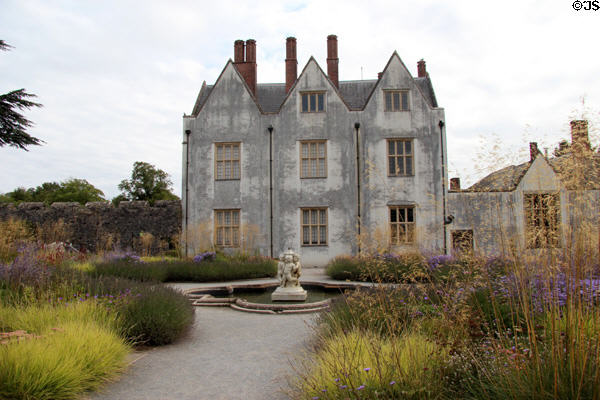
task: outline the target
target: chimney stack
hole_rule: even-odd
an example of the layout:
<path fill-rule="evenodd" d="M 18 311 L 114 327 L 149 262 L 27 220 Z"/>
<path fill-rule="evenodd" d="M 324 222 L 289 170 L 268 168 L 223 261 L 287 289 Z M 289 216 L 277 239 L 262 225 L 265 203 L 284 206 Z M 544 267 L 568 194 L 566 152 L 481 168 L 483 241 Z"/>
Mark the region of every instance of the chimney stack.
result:
<path fill-rule="evenodd" d="M 286 58 L 285 62 L 286 68 L 285 72 L 286 74 L 286 92 L 287 94 L 297 79 L 297 66 L 296 43 L 296 38 L 292 37 L 288 37 L 286 40 Z"/>
<path fill-rule="evenodd" d="M 570 122 L 571 128 L 572 146 L 574 152 L 591 151 L 591 145 L 589 141 L 588 132 L 588 120 L 574 120 Z"/>
<path fill-rule="evenodd" d="M 257 74 L 256 53 L 256 41 L 252 39 L 248 39 L 245 44 L 243 40 L 236 40 L 234 43 L 234 64 L 250 89 L 253 94 L 256 95 Z"/>
<path fill-rule="evenodd" d="M 460 191 L 460 178 L 456 177 L 450 179 L 450 190 L 453 191 Z"/>
<path fill-rule="evenodd" d="M 244 53 L 245 53 L 244 49 L 245 45 L 243 40 L 236 40 L 234 43 L 234 63 L 240 63 L 244 62 Z"/>
<path fill-rule="evenodd" d="M 337 88 L 339 88 L 339 76 L 338 65 L 339 61 L 338 56 L 337 35 L 329 35 L 327 38 L 327 72 L 330 79 Z"/>
<path fill-rule="evenodd" d="M 537 142 L 531 142 L 529 143 L 530 155 L 530 162 L 533 162 L 535 159 L 539 151 L 537 146 Z"/>
<path fill-rule="evenodd" d="M 422 59 L 417 63 L 418 71 L 418 77 L 422 78 L 427 77 L 426 64 L 424 60 Z"/>

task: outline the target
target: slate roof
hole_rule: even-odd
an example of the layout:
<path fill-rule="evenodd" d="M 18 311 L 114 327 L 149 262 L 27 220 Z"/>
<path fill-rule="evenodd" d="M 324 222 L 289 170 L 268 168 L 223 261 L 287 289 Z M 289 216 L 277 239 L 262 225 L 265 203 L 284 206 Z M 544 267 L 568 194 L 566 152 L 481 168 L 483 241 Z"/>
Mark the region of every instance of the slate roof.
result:
<path fill-rule="evenodd" d="M 339 81 L 339 91 L 342 98 L 351 110 L 362 110 L 365 106 L 378 80 L 355 80 L 351 81 Z M 274 112 L 278 112 L 287 94 L 285 91 L 285 83 L 258 83 L 256 96 L 259 104 L 263 112 L 267 113 Z M 413 78 L 424 95 L 430 106 L 437 107 L 437 103 L 430 78 Z M 198 96 L 192 112 L 192 116 L 196 116 L 208 97 L 214 85 L 207 85 L 203 84 Z"/>
<path fill-rule="evenodd" d="M 560 180 L 568 189 L 573 190 L 577 186 L 574 181 L 574 172 L 577 170 L 583 170 L 583 188 L 587 190 L 600 190 L 600 154 L 595 153 L 585 157 L 576 159 L 571 155 L 565 155 L 548 159 L 550 165 L 558 175 Z M 512 165 L 494 172 L 485 177 L 470 187 L 462 191 L 473 192 L 486 192 L 509 191 L 514 191 L 528 170 L 532 163 L 527 162 L 517 165 Z M 577 162 L 577 168 L 574 166 Z"/>

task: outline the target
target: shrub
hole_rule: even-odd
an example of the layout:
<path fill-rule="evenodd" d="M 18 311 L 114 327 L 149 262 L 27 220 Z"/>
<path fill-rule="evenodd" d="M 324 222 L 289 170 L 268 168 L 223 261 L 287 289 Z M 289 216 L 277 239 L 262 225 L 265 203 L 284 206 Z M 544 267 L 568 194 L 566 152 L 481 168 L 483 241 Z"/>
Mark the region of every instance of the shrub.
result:
<path fill-rule="evenodd" d="M 445 361 L 448 357 L 447 350 L 420 334 L 413 332 L 408 332 L 398 337 L 384 339 L 373 333 L 354 330 L 345 334 L 341 333 L 324 341 L 314 355 L 314 361 L 301 368 L 300 379 L 297 383 L 298 389 L 308 397 L 323 399 L 374 398 L 430 399 L 442 398 L 446 391 L 444 385 Z"/>
<path fill-rule="evenodd" d="M 362 272 L 361 266 L 363 262 L 360 258 L 348 256 L 337 256 L 326 265 L 326 272 L 331 278 L 339 280 L 360 280 Z"/>
<path fill-rule="evenodd" d="M 0 345 L 0 357 L 2 364 L 0 371 L 0 399 L 75 399 L 83 392 L 94 389 L 124 368 L 128 348 L 121 339 L 105 328 L 93 323 L 73 322 L 63 323 L 53 334 L 49 332 L 41 337 Z"/>
<path fill-rule="evenodd" d="M 120 307 L 119 311 L 122 321 L 123 332 L 125 336 L 133 340 L 138 344 L 153 345 L 164 345 L 172 342 L 180 336 L 192 324 L 194 317 L 194 309 L 185 295 L 174 289 L 163 286 L 151 286 L 146 288 L 130 302 Z"/>
<path fill-rule="evenodd" d="M 18 249 L 20 246 L 33 240 L 33 236 L 31 230 L 24 221 L 11 218 L 7 220 L 0 220 L 0 263 L 4 262 L 8 262 L 16 257 L 18 253 Z"/>
<path fill-rule="evenodd" d="M 94 302 L 58 306 L 47 305 L 24 307 L 0 307 L 0 331 L 8 332 L 13 331 L 13 337 L 22 339 L 5 339 L 5 343 L 0 344 L 0 359 L 2 363 L 0 370 L 0 399 L 73 399 L 79 397 L 82 392 L 94 389 L 104 382 L 117 374 L 125 365 L 125 357 L 130 349 L 117 334 L 117 316 Z"/>

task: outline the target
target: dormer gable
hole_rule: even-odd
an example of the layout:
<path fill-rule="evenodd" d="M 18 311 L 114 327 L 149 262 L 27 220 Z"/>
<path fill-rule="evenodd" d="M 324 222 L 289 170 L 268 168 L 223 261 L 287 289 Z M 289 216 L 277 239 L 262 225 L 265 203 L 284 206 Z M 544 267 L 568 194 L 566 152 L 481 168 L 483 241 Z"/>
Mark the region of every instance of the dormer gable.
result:
<path fill-rule="evenodd" d="M 554 192 L 560 190 L 562 186 L 558 175 L 548 161 L 539 151 L 534 157 L 525 173 L 516 188 L 526 192 L 533 191 Z"/>
<path fill-rule="evenodd" d="M 221 73 L 212 87 L 207 87 L 203 86 L 198 97 L 197 103 L 194 108 L 195 113 L 193 115 L 198 116 L 201 112 L 207 108 L 224 107 L 228 110 L 239 108 L 242 103 L 252 103 L 260 113 L 262 111 L 260 106 L 252 92 L 231 59 L 230 58 Z"/>

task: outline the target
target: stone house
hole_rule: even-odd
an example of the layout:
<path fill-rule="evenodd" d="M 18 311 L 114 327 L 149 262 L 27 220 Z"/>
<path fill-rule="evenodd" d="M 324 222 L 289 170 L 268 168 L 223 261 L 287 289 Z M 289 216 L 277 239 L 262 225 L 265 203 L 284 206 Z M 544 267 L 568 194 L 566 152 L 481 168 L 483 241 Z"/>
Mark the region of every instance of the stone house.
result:
<path fill-rule="evenodd" d="M 571 121 L 572 144 L 569 151 L 562 155 L 550 158 L 540 153 L 536 143 L 530 143 L 530 160 L 519 165 L 507 167 L 492 173 L 467 189 L 461 190 L 458 178 L 451 179 L 448 197 L 448 212 L 455 217 L 448 231 L 451 252 L 459 249 L 473 249 L 484 254 L 497 253 L 510 249 L 529 253 L 550 248 L 561 249 L 583 239 L 590 242 L 588 248 L 599 248 L 600 184 L 600 154 L 593 152 L 589 141 L 587 121 Z"/>
<path fill-rule="evenodd" d="M 337 255 L 356 254 L 368 246 L 379 233 L 393 252 L 414 249 L 444 252 L 447 246 L 446 183 L 446 139 L 444 109 L 439 107 L 424 61 L 418 61 L 417 76 L 413 76 L 395 51 L 376 80 L 339 81 L 339 63 L 336 35 L 327 37 L 327 74 L 312 56 L 297 76 L 296 38 L 286 40 L 285 83 L 257 83 L 256 42 L 237 40 L 234 45 L 234 60 L 229 60 L 214 85 L 203 84 L 191 114 L 183 117 L 183 177 L 182 181 L 183 231 L 188 253 L 195 251 L 198 240 L 208 239 L 216 246 L 224 248 L 252 247 L 264 255 L 276 257 L 289 247 L 299 253 L 305 265 L 323 265 Z M 202 237 L 187 235 L 197 227 L 202 227 Z"/>

